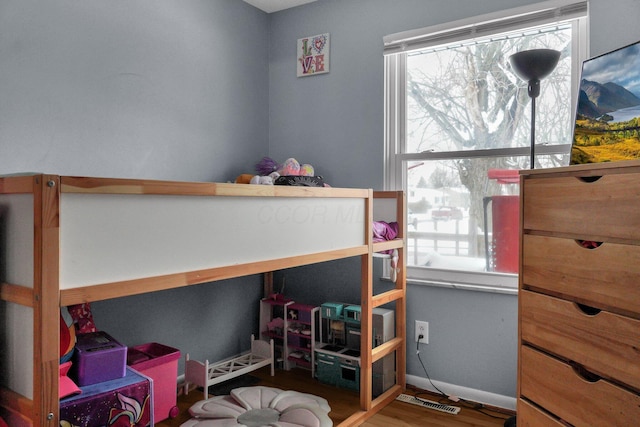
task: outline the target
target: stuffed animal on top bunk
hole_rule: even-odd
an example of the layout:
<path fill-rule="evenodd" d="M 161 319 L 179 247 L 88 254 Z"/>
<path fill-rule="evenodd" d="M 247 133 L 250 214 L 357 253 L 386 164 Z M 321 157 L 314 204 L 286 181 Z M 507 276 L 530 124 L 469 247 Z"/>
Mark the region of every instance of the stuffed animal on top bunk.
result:
<path fill-rule="evenodd" d="M 299 186 L 322 187 L 329 186 L 323 182 L 322 176 L 315 176 L 315 171 L 312 165 L 308 164 L 301 164 L 294 158 L 290 158 L 281 164 L 269 157 L 263 157 L 261 161 L 256 164 L 255 168 L 257 175 L 245 174 L 240 175 L 235 181 L 237 183 L 244 183 L 266 185 L 280 185 Z"/>

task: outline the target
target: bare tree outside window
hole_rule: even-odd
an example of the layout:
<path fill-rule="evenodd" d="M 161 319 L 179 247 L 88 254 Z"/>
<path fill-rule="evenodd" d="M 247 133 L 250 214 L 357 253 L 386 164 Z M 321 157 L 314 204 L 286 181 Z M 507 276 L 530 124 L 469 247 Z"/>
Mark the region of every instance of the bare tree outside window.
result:
<path fill-rule="evenodd" d="M 409 53 L 406 59 L 406 112 L 404 153 L 429 153 L 429 156 L 406 162 L 406 177 L 409 209 L 418 220 L 409 248 L 414 241 L 413 254 L 408 257 L 410 265 L 435 266 L 434 259 L 450 261 L 436 265 L 456 269 L 486 270 L 493 249 L 486 238 L 493 230 L 487 196 L 502 194 L 518 195 L 518 184 L 500 182 L 489 177 L 489 169 L 516 170 L 530 167 L 528 155 L 510 153 L 509 149 L 530 146 L 530 108 L 526 82 L 520 80 L 511 70 L 508 57 L 518 51 L 539 48 L 561 50 L 561 58 L 555 71 L 542 82 L 536 113 L 536 145 L 570 144 L 572 135 L 571 104 L 571 25 L 534 29 L 516 34 L 502 35 L 491 40 L 478 40 Z M 568 155 L 537 155 L 536 168 L 564 165 L 568 160 Z"/>

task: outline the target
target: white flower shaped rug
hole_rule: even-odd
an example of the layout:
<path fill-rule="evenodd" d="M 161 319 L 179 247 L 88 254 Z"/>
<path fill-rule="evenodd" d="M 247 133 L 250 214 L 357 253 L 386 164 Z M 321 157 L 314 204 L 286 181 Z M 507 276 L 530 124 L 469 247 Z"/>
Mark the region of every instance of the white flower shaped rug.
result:
<path fill-rule="evenodd" d="M 234 427 L 238 426 L 251 427 L 330 427 L 334 425 L 328 415 L 331 409 L 326 399 L 314 395 L 291 391 L 285 391 L 275 388 L 260 386 L 238 388 L 231 390 L 230 395 L 218 396 L 197 402 L 188 410 L 194 418 L 182 424 L 181 427 Z"/>

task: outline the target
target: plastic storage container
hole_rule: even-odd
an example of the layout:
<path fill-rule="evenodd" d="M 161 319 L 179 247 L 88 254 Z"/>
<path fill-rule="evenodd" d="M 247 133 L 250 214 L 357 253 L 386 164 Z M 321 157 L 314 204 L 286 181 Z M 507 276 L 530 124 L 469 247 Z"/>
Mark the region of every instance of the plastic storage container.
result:
<path fill-rule="evenodd" d="M 137 371 L 153 379 L 154 422 L 158 422 L 170 417 L 175 418 L 179 413 L 179 409 L 176 405 L 177 397 L 177 367 L 180 356 L 180 350 L 158 343 L 149 343 L 128 348 L 127 364 Z"/>
<path fill-rule="evenodd" d="M 126 372 L 127 348 L 105 332 L 99 331 L 85 334 L 78 334 L 73 365 L 71 369 L 72 375 L 78 386 L 82 387 L 124 377 Z"/>
<path fill-rule="evenodd" d="M 151 402 L 145 406 L 144 402 L 151 397 L 152 389 L 152 381 L 149 377 L 138 372 L 125 365 L 126 374 L 124 377 L 98 383 L 83 387 L 81 393 L 64 398 L 60 400 L 60 425 L 65 425 L 79 427 L 119 426 L 123 425 L 122 421 L 127 420 L 124 425 L 129 426 L 129 416 L 133 415 L 137 418 L 136 426 L 150 427 L 154 425 L 153 415 Z M 138 402 L 140 411 L 134 409 L 135 415 L 130 410 L 134 405 L 125 410 L 122 401 L 123 396 L 129 402 Z"/>

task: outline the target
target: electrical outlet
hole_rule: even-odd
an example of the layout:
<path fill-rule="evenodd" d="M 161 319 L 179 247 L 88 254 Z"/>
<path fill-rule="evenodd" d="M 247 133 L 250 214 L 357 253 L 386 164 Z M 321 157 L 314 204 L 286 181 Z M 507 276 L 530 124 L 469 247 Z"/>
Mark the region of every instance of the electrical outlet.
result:
<path fill-rule="evenodd" d="M 423 321 L 419 321 L 415 320 L 415 342 L 423 343 L 424 344 L 428 344 L 429 340 L 429 326 L 428 322 Z M 420 339 L 419 337 L 420 335 L 424 336 Z"/>

